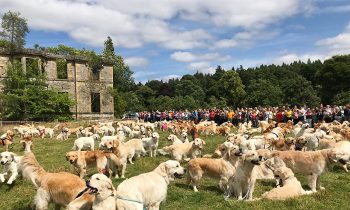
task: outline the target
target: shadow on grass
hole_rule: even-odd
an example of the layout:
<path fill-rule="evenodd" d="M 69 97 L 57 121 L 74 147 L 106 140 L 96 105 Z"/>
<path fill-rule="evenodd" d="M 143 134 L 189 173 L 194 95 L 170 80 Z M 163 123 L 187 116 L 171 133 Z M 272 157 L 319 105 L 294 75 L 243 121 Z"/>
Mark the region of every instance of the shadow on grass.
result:
<path fill-rule="evenodd" d="M 206 186 L 200 185 L 198 190 L 201 192 L 202 191 L 207 191 L 216 193 L 218 195 L 224 194 L 223 193 L 219 188 L 218 186 Z M 182 183 L 175 183 L 175 185 L 176 187 L 181 188 L 187 190 L 193 191 L 192 187 L 190 185 Z"/>

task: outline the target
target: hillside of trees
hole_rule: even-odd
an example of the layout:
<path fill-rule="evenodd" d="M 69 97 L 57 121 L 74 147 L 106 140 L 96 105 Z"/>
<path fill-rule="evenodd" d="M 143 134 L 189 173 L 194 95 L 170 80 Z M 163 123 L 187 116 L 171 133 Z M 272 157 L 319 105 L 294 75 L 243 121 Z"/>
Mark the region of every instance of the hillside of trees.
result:
<path fill-rule="evenodd" d="M 323 62 L 319 60 L 305 63 L 300 61 L 296 61 L 290 64 L 274 65 L 262 65 L 258 67 L 246 69 L 242 67 L 226 70 L 218 66 L 215 73 L 211 75 L 209 74 L 197 73 L 193 75 L 185 75 L 179 79 L 172 79 L 167 82 L 155 80 L 149 81 L 144 84 L 136 84 L 125 90 L 128 96 L 125 100 L 127 104 L 127 110 L 133 111 L 148 110 L 181 109 L 186 109 L 233 106 L 238 107 L 274 106 L 281 105 L 300 105 L 315 106 L 321 103 L 326 104 L 338 104 L 343 105 L 350 102 L 350 55 L 342 55 L 340 56 L 335 56 Z"/>
<path fill-rule="evenodd" d="M 36 44 L 34 48 L 57 54 L 70 55 L 82 55 L 89 58 L 88 64 L 92 70 L 101 68 L 103 58 L 112 60 L 114 64 L 113 68 L 114 76 L 114 88 L 110 91 L 114 98 L 116 116 L 119 117 L 126 112 L 131 111 L 182 109 L 190 109 L 217 107 L 245 107 L 291 105 L 300 105 L 315 106 L 321 104 L 337 104 L 342 105 L 350 103 L 350 55 L 338 55 L 324 61 L 309 61 L 305 62 L 297 61 L 290 64 L 274 65 L 263 65 L 254 68 L 234 67 L 230 69 L 223 69 L 219 64 L 214 74 L 197 73 L 193 75 L 185 75 L 178 79 L 171 79 L 167 81 L 152 80 L 143 84 L 135 82 L 132 71 L 125 63 L 122 56 L 115 51 L 112 39 L 108 37 L 104 44 L 103 53 L 99 55 L 93 51 L 82 49 L 82 50 L 63 45 L 44 48 Z M 44 119 L 47 114 L 57 119 L 67 110 L 67 106 L 71 106 L 72 102 L 67 99 L 56 97 L 58 101 L 49 111 L 43 108 L 40 113 L 33 117 L 29 110 L 24 116 L 17 110 L 22 110 L 22 106 L 44 107 L 45 102 L 41 103 L 36 99 L 30 99 L 22 92 L 5 88 L 1 102 L 3 105 L 10 104 L 17 100 L 17 105 L 8 107 L 3 113 L 5 118 L 12 112 L 10 119 L 17 120 L 26 118 L 27 119 Z M 0 46 L 14 50 L 23 48 L 25 41 L 25 35 L 29 32 L 26 21 L 19 13 L 7 12 L 2 19 L 2 26 L 3 30 L 0 34 Z M 10 87 L 14 80 L 20 78 L 29 83 L 18 68 L 11 72 L 18 72 L 7 80 L 6 87 Z M 57 105 L 62 106 L 62 102 L 66 107 L 55 114 L 51 114 Z M 51 90 L 40 89 L 43 95 L 52 95 Z M 24 86 L 36 88 L 37 87 L 28 85 Z M 55 101 L 54 97 L 49 101 Z M 15 25 L 17 27 L 6 27 Z M 20 96 L 24 100 L 19 100 Z M 27 87 L 23 89 L 28 91 Z"/>

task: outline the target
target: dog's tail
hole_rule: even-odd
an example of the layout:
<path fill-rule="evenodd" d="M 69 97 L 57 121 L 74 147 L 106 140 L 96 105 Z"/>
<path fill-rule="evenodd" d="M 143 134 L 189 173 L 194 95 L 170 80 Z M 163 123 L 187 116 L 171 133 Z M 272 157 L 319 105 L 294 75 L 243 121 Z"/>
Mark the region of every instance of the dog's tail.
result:
<path fill-rule="evenodd" d="M 21 166 L 23 177 L 31 181 L 36 188 L 40 187 L 41 185 L 42 176 L 43 176 L 47 173 L 37 161 L 35 155 L 31 152 L 27 152 L 23 157 L 21 162 Z"/>
<path fill-rule="evenodd" d="M 163 149 L 158 149 L 158 152 L 162 155 L 169 155 L 171 153 L 172 149 L 172 147 L 171 146 L 167 146 L 165 147 L 161 148 Z"/>

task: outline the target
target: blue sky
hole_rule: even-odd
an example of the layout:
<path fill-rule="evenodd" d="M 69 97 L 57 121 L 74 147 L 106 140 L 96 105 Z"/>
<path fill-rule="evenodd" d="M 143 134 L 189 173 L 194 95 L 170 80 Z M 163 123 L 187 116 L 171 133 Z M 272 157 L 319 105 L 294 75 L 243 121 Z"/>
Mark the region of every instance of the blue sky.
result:
<path fill-rule="evenodd" d="M 93 49 L 101 53 L 103 42 L 107 36 L 111 36 L 115 44 L 117 53 L 122 55 L 127 63 L 135 73 L 136 81 L 144 82 L 153 79 L 167 79 L 197 72 L 212 73 L 218 64 L 229 70 L 233 66 L 253 67 L 262 64 L 274 64 L 288 63 L 296 60 L 319 59 L 323 60 L 337 54 L 345 54 L 350 53 L 350 0 L 244 0 L 130 0 L 126 1 L 114 0 L 0 0 L 0 15 L 9 10 L 21 12 L 22 16 L 26 17 L 31 31 L 27 38 L 27 47 L 31 47 L 37 43 L 43 46 L 52 46 L 63 44 L 79 48 Z"/>

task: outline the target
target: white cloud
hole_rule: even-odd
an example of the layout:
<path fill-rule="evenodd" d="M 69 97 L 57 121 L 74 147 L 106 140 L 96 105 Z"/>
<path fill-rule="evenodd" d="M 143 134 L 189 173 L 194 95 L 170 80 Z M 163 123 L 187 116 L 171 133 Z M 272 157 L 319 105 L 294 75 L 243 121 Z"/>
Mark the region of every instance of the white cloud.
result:
<path fill-rule="evenodd" d="M 146 59 L 141 57 L 127 57 L 129 58 L 125 58 L 125 62 L 128 66 L 133 67 L 144 67 L 148 65 L 149 63 L 150 62 Z"/>
<path fill-rule="evenodd" d="M 185 62 L 204 61 L 226 61 L 232 58 L 228 55 L 222 55 L 216 52 L 214 53 L 210 53 L 196 54 L 189 52 L 181 51 L 177 51 L 173 53 L 169 56 L 174 60 L 180 62 Z"/>
<path fill-rule="evenodd" d="M 316 43 L 317 46 L 323 48 L 327 51 L 329 55 L 342 54 L 349 54 L 350 52 L 350 23 L 349 23 L 343 32 L 334 37 L 327 38 L 320 40 L 317 42 Z"/>
<path fill-rule="evenodd" d="M 161 47 L 170 49 L 183 50 L 198 48 L 204 48 L 212 46 L 216 39 L 206 30 L 199 28 L 189 30 L 185 28 L 174 27 L 171 20 L 178 18 L 185 20 L 191 20 L 197 23 L 204 23 L 210 27 L 223 28 L 239 28 L 245 31 L 261 31 L 268 26 L 293 15 L 305 13 L 312 7 L 311 0 L 248 0 L 244 1 L 238 0 L 219 0 L 215 1 L 209 0 L 161 0 L 147 0 L 149 1 L 133 0 L 124 1 L 118 0 L 107 0 L 101 1 L 83 0 L 0 0 L 0 14 L 10 10 L 19 11 L 27 18 L 31 29 L 63 32 L 78 41 L 89 45 L 101 47 L 106 37 L 110 35 L 118 46 L 130 48 L 142 47 L 146 44 L 155 44 Z M 218 48 L 235 47 L 235 41 L 219 40 L 216 44 Z"/>
<path fill-rule="evenodd" d="M 191 63 L 186 67 L 190 70 L 197 71 L 203 73 L 207 73 L 211 74 L 215 73 L 215 67 L 211 66 L 212 65 L 208 62 L 193 62 L 195 63 Z"/>
<path fill-rule="evenodd" d="M 156 80 L 160 80 L 164 82 L 167 82 L 171 79 L 177 79 L 182 77 L 178 75 L 166 75 L 168 76 L 161 77 L 156 79 Z"/>
<path fill-rule="evenodd" d="M 236 40 L 232 39 L 221 39 L 223 40 L 219 40 L 214 43 L 214 48 L 232 48 L 237 46 L 238 44 Z"/>
<path fill-rule="evenodd" d="M 181 62 L 190 62 L 195 60 L 198 58 L 195 55 L 189 52 L 178 51 L 173 53 L 170 56 L 173 60 Z"/>

